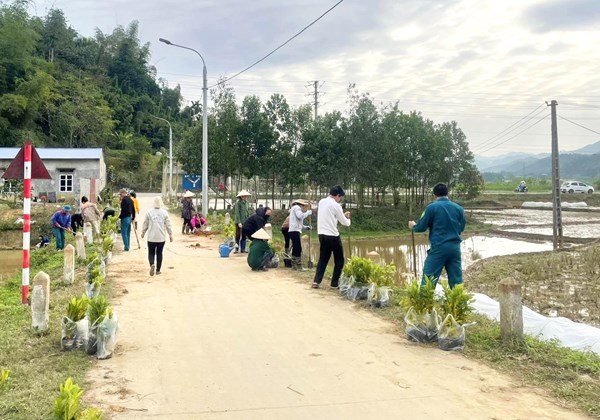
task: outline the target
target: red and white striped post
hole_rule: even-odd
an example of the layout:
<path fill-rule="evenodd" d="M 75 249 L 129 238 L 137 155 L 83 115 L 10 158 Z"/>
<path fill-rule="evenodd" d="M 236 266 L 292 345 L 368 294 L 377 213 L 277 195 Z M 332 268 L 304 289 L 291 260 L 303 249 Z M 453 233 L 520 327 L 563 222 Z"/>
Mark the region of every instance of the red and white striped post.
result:
<path fill-rule="evenodd" d="M 24 146 L 24 174 L 23 178 L 24 182 L 23 219 L 23 253 L 22 276 L 22 286 L 21 290 L 22 300 L 22 304 L 28 304 L 30 267 L 30 245 L 31 207 L 31 183 L 32 167 L 31 163 L 32 159 L 32 145 L 30 142 L 26 142 Z"/>

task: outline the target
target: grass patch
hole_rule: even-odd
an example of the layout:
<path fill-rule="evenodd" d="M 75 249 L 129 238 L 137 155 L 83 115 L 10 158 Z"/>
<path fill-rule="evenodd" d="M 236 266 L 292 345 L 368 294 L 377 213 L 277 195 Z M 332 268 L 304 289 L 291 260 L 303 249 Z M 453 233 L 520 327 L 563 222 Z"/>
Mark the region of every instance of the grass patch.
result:
<path fill-rule="evenodd" d="M 92 366 L 94 359 L 86 355 L 84 350 L 62 352 L 60 348 L 61 326 L 61 318 L 65 314 L 68 301 L 72 296 L 81 296 L 84 292 L 85 262 L 81 261 L 77 262 L 75 283 L 69 286 L 62 284 L 62 274 L 63 254 L 49 247 L 33 251 L 31 260 L 32 276 L 42 270 L 49 274 L 51 279 L 50 304 L 50 319 L 48 332 L 41 336 L 34 334 L 31 327 L 31 307 L 21 305 L 20 288 L 20 274 L 14 276 L 5 283 L 0 284 L 0 318 L 2 322 L 0 329 L 0 369 L 10 369 L 10 379 L 7 385 L 0 389 L 0 418 L 13 420 L 52 419 L 53 400 L 58 396 L 59 385 L 71 376 L 76 383 L 83 384 L 87 370 Z M 110 294 L 110 281 L 108 278 L 103 287 L 103 294 Z"/>

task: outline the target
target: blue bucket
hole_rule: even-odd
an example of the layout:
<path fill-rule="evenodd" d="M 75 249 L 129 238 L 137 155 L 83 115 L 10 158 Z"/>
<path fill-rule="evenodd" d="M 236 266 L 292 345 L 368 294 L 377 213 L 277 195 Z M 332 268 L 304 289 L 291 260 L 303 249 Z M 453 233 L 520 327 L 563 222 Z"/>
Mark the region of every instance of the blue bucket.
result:
<path fill-rule="evenodd" d="M 221 244 L 219 248 L 219 252 L 221 257 L 229 257 L 230 253 L 233 248 L 228 246 L 227 244 Z"/>

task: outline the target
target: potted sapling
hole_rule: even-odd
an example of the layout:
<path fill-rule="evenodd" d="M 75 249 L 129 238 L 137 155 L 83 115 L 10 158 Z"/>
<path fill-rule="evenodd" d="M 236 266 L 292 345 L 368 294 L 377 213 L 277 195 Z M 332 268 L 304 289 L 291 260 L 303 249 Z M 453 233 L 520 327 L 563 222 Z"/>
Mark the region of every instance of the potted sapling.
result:
<path fill-rule="evenodd" d="M 93 355 L 97 353 L 97 340 L 98 330 L 107 313 L 108 307 L 108 302 L 104 296 L 99 296 L 89 301 L 87 313 L 90 329 L 86 350 L 89 355 Z"/>
<path fill-rule="evenodd" d="M 103 237 L 102 246 L 102 251 L 104 256 L 103 259 L 105 264 L 108 264 L 112 258 L 112 253 L 114 245 L 114 240 L 110 235 L 106 235 Z"/>
<path fill-rule="evenodd" d="M 370 279 L 376 266 L 371 260 L 366 258 L 356 256 L 350 258 L 346 264 L 344 265 L 343 272 L 346 277 L 354 277 L 354 282 L 347 292 L 348 299 L 353 300 L 363 300 L 368 298 L 368 294 Z"/>
<path fill-rule="evenodd" d="M 435 291 L 435 280 L 425 276 L 425 281 L 422 285 L 417 281 L 410 282 L 402 292 L 402 297 L 400 301 L 400 305 L 406 312 L 405 316 L 406 332 L 409 339 L 423 343 L 435 342 L 438 338 L 438 328 L 441 320 L 436 308 Z"/>
<path fill-rule="evenodd" d="M 118 324 L 117 316 L 114 313 L 112 309 L 107 309 L 105 315 L 96 330 L 97 348 L 96 357 L 99 359 L 107 359 L 111 357 L 114 352 L 117 340 Z"/>
<path fill-rule="evenodd" d="M 84 294 L 78 299 L 73 297 L 67 306 L 67 314 L 62 318 L 61 333 L 61 349 L 65 351 L 69 351 L 80 347 L 87 344 L 89 329 L 88 320 L 86 316 L 88 303 L 88 299 Z"/>
<path fill-rule="evenodd" d="M 387 306 L 389 303 L 390 298 L 389 297 L 390 289 L 394 284 L 394 278 L 396 270 L 395 265 L 391 264 L 377 265 L 373 262 L 374 266 L 370 278 L 371 284 L 369 288 L 367 300 L 374 307 L 379 308 Z"/>
<path fill-rule="evenodd" d="M 98 268 L 93 273 L 89 278 L 87 283 L 85 287 L 85 292 L 86 296 L 90 299 L 96 298 L 99 295 L 101 287 L 103 283 L 104 279 Z"/>
<path fill-rule="evenodd" d="M 472 324 L 468 323 L 473 309 L 472 304 L 474 300 L 473 294 L 465 291 L 463 284 L 459 284 L 452 288 L 444 284 L 443 287 L 444 294 L 441 303 L 441 308 L 444 318 L 439 327 L 438 334 L 438 344 L 440 349 L 448 351 L 459 350 L 464 349 L 465 337 L 465 327 Z"/>

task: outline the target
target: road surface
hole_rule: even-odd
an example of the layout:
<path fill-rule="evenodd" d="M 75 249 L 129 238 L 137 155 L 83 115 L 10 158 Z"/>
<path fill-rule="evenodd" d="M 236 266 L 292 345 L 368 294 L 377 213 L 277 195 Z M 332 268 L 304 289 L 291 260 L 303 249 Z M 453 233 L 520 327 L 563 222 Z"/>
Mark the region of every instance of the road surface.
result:
<path fill-rule="evenodd" d="M 130 253 L 123 252 L 119 241 L 109 272 L 116 282 L 114 306 L 120 320 L 119 341 L 116 354 L 112 359 L 97 362 L 88 375 L 86 402 L 102 409 L 109 418 L 122 419 L 150 418 L 155 419 L 317 420 L 322 419 L 565 419 L 582 417 L 556 405 L 540 391 L 520 385 L 509 378 L 461 355 L 411 343 L 394 333 L 391 324 L 325 290 L 310 290 L 310 279 L 299 280 L 286 268 L 252 273 L 243 256 L 218 257 L 219 240 L 181 235 L 181 219 L 173 215 L 175 242 L 166 245 L 163 275 L 149 277 L 145 243 L 138 251 L 134 235 Z M 151 206 L 151 196 L 139 194 L 142 215 Z"/>

